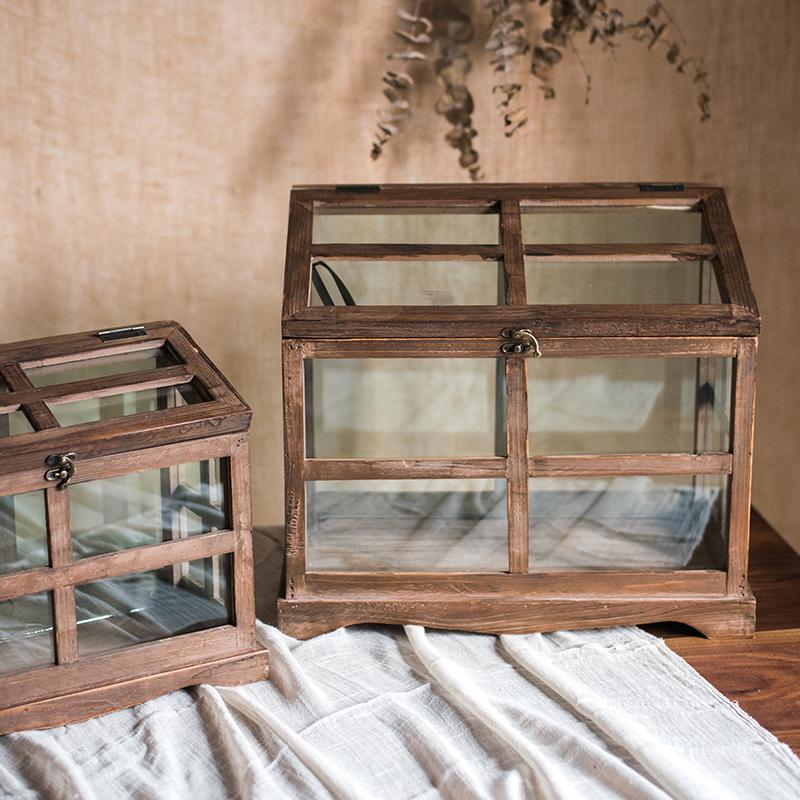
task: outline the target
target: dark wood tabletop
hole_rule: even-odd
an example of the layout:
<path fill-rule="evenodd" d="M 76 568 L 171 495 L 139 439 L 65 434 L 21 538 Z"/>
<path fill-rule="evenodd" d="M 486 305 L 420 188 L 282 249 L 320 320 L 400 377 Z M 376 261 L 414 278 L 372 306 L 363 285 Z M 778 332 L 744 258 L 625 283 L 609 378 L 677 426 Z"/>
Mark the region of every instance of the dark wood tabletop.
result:
<path fill-rule="evenodd" d="M 664 637 L 670 647 L 687 661 L 714 686 L 800 755 L 800 557 L 754 509 L 751 516 L 750 584 L 757 601 L 755 637 L 748 639 L 705 639 L 687 628 L 675 626 L 652 626 L 647 629 Z"/>

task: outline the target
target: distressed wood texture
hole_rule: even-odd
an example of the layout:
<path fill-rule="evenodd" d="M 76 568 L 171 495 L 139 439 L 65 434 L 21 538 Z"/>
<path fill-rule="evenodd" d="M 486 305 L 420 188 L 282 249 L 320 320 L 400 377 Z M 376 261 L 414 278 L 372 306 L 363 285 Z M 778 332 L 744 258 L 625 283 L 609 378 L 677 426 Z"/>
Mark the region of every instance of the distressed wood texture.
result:
<path fill-rule="evenodd" d="M 485 184 L 475 185 L 298 186 L 292 193 L 284 291 L 283 338 L 287 587 L 278 618 L 287 632 L 303 637 L 355 622 L 422 624 L 479 631 L 516 632 L 666 620 L 682 621 L 709 635 L 749 636 L 753 633 L 755 605 L 746 580 L 753 424 L 755 352 L 760 320 L 722 189 L 706 185 L 671 185 L 653 192 L 635 184 Z M 307 425 L 312 385 L 304 386 L 306 359 L 368 359 L 373 358 L 500 358 L 502 413 L 497 412 L 496 451 L 480 457 L 336 458 L 315 458 Z M 695 414 L 694 452 L 607 453 L 542 455 L 537 452 L 536 425 L 528 419 L 528 372 L 535 358 L 728 358 L 735 363 L 730 451 L 716 452 L 705 444 L 704 416 Z M 306 508 L 316 489 L 306 481 L 436 479 L 504 479 L 507 492 L 508 572 L 461 573 L 392 571 L 390 563 L 368 573 L 343 557 L 336 571 L 308 571 L 306 561 Z M 729 506 L 718 513 L 727 521 L 728 540 L 712 563 L 695 556 L 684 569 L 629 572 L 617 569 L 538 573 L 527 551 L 537 510 L 529 492 L 529 477 L 614 477 L 619 476 L 716 476 L 730 483 Z M 308 305 L 311 257 L 362 260 L 481 260 L 502 262 L 501 304 L 476 306 Z M 565 261 L 638 262 L 703 261 L 696 295 L 686 304 L 527 305 L 525 258 Z M 642 208 L 663 206 L 703 213 L 705 243 L 529 243 L 524 240 L 525 214 Z M 448 214 L 465 212 L 497 216 L 499 244 L 312 243 L 315 214 Z M 516 354 L 500 349 L 525 328 L 538 340 L 538 347 Z M 363 534 L 379 544 L 389 525 L 376 519 L 362 525 Z M 721 302 L 709 303 L 711 274 L 717 277 Z M 708 382 L 708 371 L 698 366 L 696 392 Z M 690 569 L 718 564 L 719 570 Z"/>
<path fill-rule="evenodd" d="M 427 627 L 489 633 L 525 633 L 614 626 L 662 621 L 681 621 L 709 636 L 753 636 L 755 621 L 755 601 L 752 595 L 731 598 L 723 597 L 688 596 L 680 598 L 652 595 L 640 598 L 605 596 L 598 598 L 529 597 L 521 594 L 509 598 L 483 594 L 451 599 L 428 591 L 424 599 L 405 598 L 375 599 L 339 597 L 332 599 L 307 598 L 279 601 L 279 625 L 283 631 L 298 638 L 309 638 L 345 625 L 366 623 L 383 624 L 419 624 Z"/>
<path fill-rule="evenodd" d="M 0 675 L 0 733 L 63 724 L 132 705 L 169 691 L 201 681 L 234 683 L 259 679 L 266 674 L 267 652 L 256 643 L 252 552 L 248 437 L 251 409 L 185 331 L 174 321 L 145 324 L 145 335 L 106 341 L 93 332 L 0 346 L 0 374 L 10 390 L 0 395 L 1 411 L 21 409 L 35 428 L 34 432 L 0 438 L 0 496 L 44 490 L 49 565 L 14 571 L 0 576 L 0 602 L 42 592 L 51 594 L 55 664 Z M 75 587 L 110 578 L 156 571 L 179 583 L 183 573 L 175 566 L 199 560 L 211 571 L 222 555 L 231 557 L 229 616 L 231 623 L 96 655 L 80 656 Z M 74 486 L 152 470 L 160 470 L 159 491 L 165 521 L 162 542 L 78 558 L 73 554 L 71 497 Z M 174 535 L 169 520 L 178 516 L 165 510 L 181 487 L 163 476 L 178 465 L 208 462 L 219 458 L 227 521 L 215 520 L 205 534 Z M 92 366 L 92 358 L 134 354 L 162 346 L 170 351 L 169 365 L 87 378 L 66 375 L 58 384 L 35 387 L 27 370 L 73 363 L 78 367 Z M 61 427 L 49 404 L 79 400 L 90 400 L 150 389 L 157 399 L 156 410 Z M 69 486 L 60 488 L 46 478 L 47 454 L 77 453 Z M 202 402 L 171 408 L 166 388 L 191 382 Z M 222 601 L 216 575 L 206 574 L 199 594 Z M 126 498 L 102 496 L 103 510 L 117 513 L 113 503 L 124 503 Z M 13 639 L 5 647 L 20 647 Z"/>

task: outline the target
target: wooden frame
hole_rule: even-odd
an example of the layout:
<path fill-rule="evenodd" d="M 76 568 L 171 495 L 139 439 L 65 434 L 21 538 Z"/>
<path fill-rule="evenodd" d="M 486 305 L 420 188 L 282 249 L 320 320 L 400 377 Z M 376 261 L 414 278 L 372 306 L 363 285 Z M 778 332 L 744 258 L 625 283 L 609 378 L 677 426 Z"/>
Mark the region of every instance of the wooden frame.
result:
<path fill-rule="evenodd" d="M 25 565 L 0 573 L 0 603 L 47 591 L 51 595 L 55 664 L 0 674 L 0 733 L 63 724 L 132 705 L 172 690 L 202 682 L 233 684 L 256 680 L 266 676 L 267 654 L 255 639 L 248 438 L 251 410 L 177 322 L 155 322 L 115 332 L 113 340 L 104 342 L 96 331 L 0 346 L 0 375 L 9 390 L 0 394 L 0 414 L 22 410 L 34 431 L 0 439 L 0 494 L 6 497 L 37 491 L 44 493 L 49 557 L 46 566 Z M 184 538 L 172 538 L 165 529 L 162 542 L 78 557 L 73 556 L 71 509 L 72 486 L 150 471 L 160 471 L 162 499 L 170 487 L 163 480 L 176 465 L 208 462 L 219 459 L 225 497 L 220 499 L 226 525 Z M 174 565 L 199 561 L 216 564 L 226 555 L 230 573 L 213 572 L 226 582 L 228 623 L 85 656 L 80 654 L 75 587 L 96 581 L 151 571 L 180 579 Z M 129 355 L 165 347 L 175 364 L 132 372 L 59 382 L 35 388 L 30 376 L 39 366 L 92 365 L 92 359 Z M 158 409 L 62 427 L 53 411 L 59 403 L 110 397 L 145 390 L 156 390 Z M 74 475 L 63 489 L 47 477 L 47 455 L 76 452 Z M 197 403 L 170 408 L 165 390 L 191 383 L 199 394 Z"/>
<path fill-rule="evenodd" d="M 396 185 L 368 187 L 297 187 L 291 195 L 283 313 L 283 370 L 286 483 L 286 597 L 279 602 L 279 624 L 288 634 L 305 637 L 351 623 L 409 623 L 487 632 L 522 632 L 670 620 L 688 623 L 707 635 L 752 635 L 756 604 L 746 582 L 754 402 L 754 368 L 760 318 L 722 188 L 704 185 L 598 184 L 486 185 Z M 734 366 L 729 450 L 709 453 L 697 444 L 705 420 L 697 416 L 695 452 L 597 455 L 541 455 L 528 453 L 527 361 L 531 353 L 501 355 L 502 329 L 530 328 L 538 339 L 543 357 L 686 357 L 731 359 Z M 305 361 L 309 359 L 398 358 L 505 358 L 506 452 L 503 456 L 458 458 L 312 458 L 306 451 Z M 306 555 L 306 480 L 492 477 L 508 481 L 508 570 L 503 572 L 308 571 Z M 728 481 L 726 568 L 702 569 L 547 572 L 529 571 L 528 480 L 532 477 L 627 475 L 719 476 Z M 478 306 L 310 306 L 311 262 L 318 257 L 357 260 L 487 260 L 502 263 L 505 304 Z M 712 266 L 721 302 L 638 305 L 528 305 L 524 256 L 563 261 L 704 261 Z M 526 244 L 522 237 L 521 214 L 565 207 L 574 211 L 655 206 L 685 207 L 702 213 L 706 242 L 699 244 Z M 496 213 L 499 226 L 498 244 L 315 244 L 312 240 L 314 215 L 330 213 L 447 213 L 463 211 Z"/>

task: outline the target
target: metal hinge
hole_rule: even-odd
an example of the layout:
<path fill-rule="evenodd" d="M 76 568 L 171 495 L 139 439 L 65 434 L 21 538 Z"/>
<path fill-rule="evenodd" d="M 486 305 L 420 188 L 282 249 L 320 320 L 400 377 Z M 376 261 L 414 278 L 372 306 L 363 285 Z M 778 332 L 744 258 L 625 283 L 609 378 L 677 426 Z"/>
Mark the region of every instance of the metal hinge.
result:
<path fill-rule="evenodd" d="M 337 184 L 335 187 L 335 193 L 373 194 L 379 193 L 381 188 L 379 184 Z"/>
<path fill-rule="evenodd" d="M 113 341 L 126 338 L 145 336 L 146 332 L 145 327 L 141 326 L 131 326 L 105 330 L 97 332 L 97 336 L 104 342 Z"/>

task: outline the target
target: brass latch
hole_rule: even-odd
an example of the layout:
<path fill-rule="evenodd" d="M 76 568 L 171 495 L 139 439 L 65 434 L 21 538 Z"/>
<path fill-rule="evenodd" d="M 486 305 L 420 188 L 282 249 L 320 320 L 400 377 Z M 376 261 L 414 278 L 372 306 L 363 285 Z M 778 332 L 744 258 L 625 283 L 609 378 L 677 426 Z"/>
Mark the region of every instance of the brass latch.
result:
<path fill-rule="evenodd" d="M 68 485 L 75 471 L 75 462 L 77 458 L 77 453 L 66 453 L 62 454 L 53 454 L 48 456 L 45 463 L 51 468 L 46 471 L 44 478 L 50 482 L 58 481 L 56 488 L 63 489 Z"/>
<path fill-rule="evenodd" d="M 530 329 L 518 329 L 506 328 L 501 331 L 501 337 L 512 340 L 501 345 L 501 351 L 505 354 L 525 354 L 532 351 L 532 356 L 539 359 L 542 355 L 538 340 Z"/>

